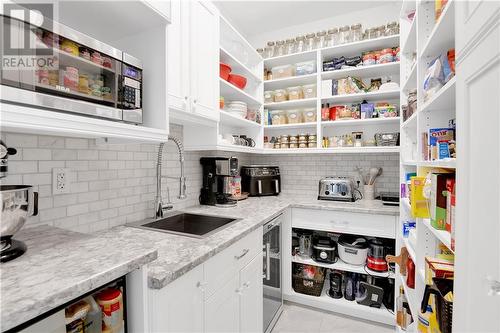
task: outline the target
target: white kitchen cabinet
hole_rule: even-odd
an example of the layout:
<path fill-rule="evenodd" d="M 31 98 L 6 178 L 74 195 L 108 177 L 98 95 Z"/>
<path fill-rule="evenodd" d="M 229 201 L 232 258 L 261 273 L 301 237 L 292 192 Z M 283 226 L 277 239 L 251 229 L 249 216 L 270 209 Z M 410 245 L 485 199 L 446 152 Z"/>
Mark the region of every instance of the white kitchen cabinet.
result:
<path fill-rule="evenodd" d="M 205 323 L 205 332 L 239 332 L 240 315 L 239 312 L 239 294 L 241 289 L 239 275 L 234 275 L 229 281 L 224 284 L 222 288 L 218 289 L 204 304 L 205 316 L 204 325 Z"/>
<path fill-rule="evenodd" d="M 161 289 L 149 289 L 150 327 L 150 332 L 203 332 L 203 315 L 204 311 L 203 296 L 203 265 L 199 265 L 188 273 Z"/>
<path fill-rule="evenodd" d="M 168 75 L 169 107 L 172 112 L 172 118 L 177 121 L 186 119 L 190 116 L 198 117 L 217 121 L 219 117 L 218 108 L 218 78 L 219 18 L 217 9 L 209 1 L 188 1 L 172 0 L 171 7 L 172 24 L 168 27 Z"/>
<path fill-rule="evenodd" d="M 240 301 L 239 315 L 240 317 L 240 332 L 244 333 L 257 332 L 261 332 L 263 325 L 263 282 L 262 284 L 263 261 L 261 255 L 256 255 L 246 267 L 241 270 L 240 275 L 240 286 L 241 294 L 239 295 Z"/>

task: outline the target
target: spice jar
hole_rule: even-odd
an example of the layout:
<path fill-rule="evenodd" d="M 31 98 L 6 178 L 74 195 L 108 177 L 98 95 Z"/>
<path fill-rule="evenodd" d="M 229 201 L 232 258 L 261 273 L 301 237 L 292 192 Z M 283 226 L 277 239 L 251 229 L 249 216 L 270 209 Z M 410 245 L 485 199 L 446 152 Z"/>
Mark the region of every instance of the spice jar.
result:
<path fill-rule="evenodd" d="M 314 33 L 310 33 L 306 35 L 305 46 L 305 51 L 310 51 L 315 49 L 315 35 Z"/>
<path fill-rule="evenodd" d="M 331 40 L 329 45 L 327 46 L 334 46 L 339 44 L 339 32 L 338 28 L 333 28 L 328 30 L 328 35 Z"/>
<path fill-rule="evenodd" d="M 281 40 L 282 41 L 276 41 L 276 43 L 274 51 L 274 56 L 281 56 L 285 55 L 285 41 Z"/>
<path fill-rule="evenodd" d="M 256 49 L 257 53 L 263 58 L 265 57 L 264 54 L 264 50 L 263 48 L 260 48 Z"/>
<path fill-rule="evenodd" d="M 377 28 L 378 30 L 378 36 L 381 37 L 386 36 L 386 29 L 385 25 L 382 25 Z"/>
<path fill-rule="evenodd" d="M 324 29 L 323 31 L 317 32 L 316 35 L 316 48 L 323 48 L 327 46 L 326 43 L 326 37 L 327 33 Z"/>
<path fill-rule="evenodd" d="M 387 24 L 386 35 L 388 36 L 395 35 L 399 34 L 399 24 L 396 22 L 394 21 Z"/>
<path fill-rule="evenodd" d="M 358 23 L 358 24 L 351 25 L 350 37 L 350 41 L 353 42 L 357 42 L 362 40 L 362 28 L 361 24 Z"/>
<path fill-rule="evenodd" d="M 264 50 L 265 58 L 269 58 L 274 56 L 274 51 L 275 43 L 273 41 L 269 41 L 268 43 L 267 41 L 267 45 Z"/>
<path fill-rule="evenodd" d="M 297 36 L 295 39 L 295 48 L 296 52 L 301 52 L 305 51 L 305 37 L 303 36 Z"/>
<path fill-rule="evenodd" d="M 295 53 L 295 44 L 294 39 L 287 39 L 285 45 L 285 54 L 291 54 Z"/>
<path fill-rule="evenodd" d="M 339 30 L 339 44 L 343 44 L 351 42 L 350 41 L 350 29 L 348 25 L 341 27 Z"/>

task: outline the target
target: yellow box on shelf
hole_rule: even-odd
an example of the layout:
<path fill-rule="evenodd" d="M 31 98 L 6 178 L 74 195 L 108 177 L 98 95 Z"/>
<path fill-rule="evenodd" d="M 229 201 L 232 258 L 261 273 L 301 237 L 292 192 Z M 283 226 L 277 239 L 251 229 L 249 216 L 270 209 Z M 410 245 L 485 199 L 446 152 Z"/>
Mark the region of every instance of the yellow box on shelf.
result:
<path fill-rule="evenodd" d="M 426 177 L 421 177 L 415 176 L 410 178 L 411 181 L 410 188 L 411 215 L 414 217 L 423 218 L 429 218 L 430 214 L 429 213 L 428 199 L 424 196 L 424 188 L 426 181 Z"/>

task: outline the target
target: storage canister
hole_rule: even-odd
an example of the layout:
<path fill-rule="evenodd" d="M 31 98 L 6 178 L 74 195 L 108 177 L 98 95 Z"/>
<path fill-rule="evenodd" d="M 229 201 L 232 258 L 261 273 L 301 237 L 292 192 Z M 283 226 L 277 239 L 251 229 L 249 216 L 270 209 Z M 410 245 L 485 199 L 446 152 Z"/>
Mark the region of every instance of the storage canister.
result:
<path fill-rule="evenodd" d="M 326 43 L 326 39 L 327 33 L 324 29 L 323 31 L 317 32 L 316 35 L 316 48 L 323 48 L 327 46 Z"/>
<path fill-rule="evenodd" d="M 295 53 L 295 43 L 294 39 L 287 39 L 285 45 L 285 54 L 291 54 Z"/>
<path fill-rule="evenodd" d="M 350 41 L 350 29 L 348 25 L 344 26 L 339 29 L 339 44 L 343 44 L 351 42 Z"/>
<path fill-rule="evenodd" d="M 288 96 L 288 100 L 296 100 L 301 99 L 304 97 L 302 87 L 298 86 L 293 86 L 295 87 L 289 87 L 286 89 Z"/>
<path fill-rule="evenodd" d="M 303 112 L 304 116 L 304 121 L 307 122 L 316 122 L 317 117 L 316 113 L 316 109 L 314 108 L 308 108 L 303 110 L 305 111 Z"/>
<path fill-rule="evenodd" d="M 314 33 L 310 33 L 306 35 L 305 44 L 305 50 L 303 51 L 310 51 L 315 49 L 315 35 Z"/>
<path fill-rule="evenodd" d="M 304 75 L 312 74 L 316 72 L 316 68 L 314 59 L 309 61 L 307 61 L 296 63 L 295 66 L 295 73 L 297 76 Z"/>
<path fill-rule="evenodd" d="M 274 56 L 274 51 L 275 43 L 272 41 L 268 41 L 266 46 L 264 50 L 264 52 L 265 58 L 269 58 Z"/>
<path fill-rule="evenodd" d="M 270 110 L 271 118 L 271 124 L 274 125 L 279 125 L 286 124 L 286 119 L 284 115 L 284 111 L 280 110 L 272 110 L 271 112 Z"/>
<path fill-rule="evenodd" d="M 315 98 L 316 96 L 316 84 L 310 84 L 302 86 L 303 96 L 303 98 Z"/>
<path fill-rule="evenodd" d="M 290 65 L 284 65 L 282 66 L 276 66 L 272 68 L 272 78 L 275 79 L 290 77 L 295 75 L 294 66 Z"/>
<path fill-rule="evenodd" d="M 339 33 L 338 28 L 333 28 L 328 30 L 328 35 L 327 40 L 329 45 L 326 46 L 334 46 L 339 44 Z"/>
<path fill-rule="evenodd" d="M 120 290 L 113 288 L 108 288 L 101 291 L 96 295 L 96 300 L 100 307 L 102 312 L 102 320 L 103 332 L 105 328 L 106 329 L 111 332 L 120 332 L 123 325 L 123 305 L 122 294 Z"/>
<path fill-rule="evenodd" d="M 275 49 L 274 52 L 274 56 L 281 56 L 285 55 L 285 41 L 281 40 L 282 41 L 276 41 Z"/>
<path fill-rule="evenodd" d="M 286 101 L 288 97 L 287 95 L 287 91 L 284 89 L 278 89 L 274 91 L 274 102 L 281 102 Z"/>
<path fill-rule="evenodd" d="M 295 39 L 295 51 L 299 53 L 305 51 L 305 37 L 303 36 L 297 36 Z"/>
<path fill-rule="evenodd" d="M 301 110 L 288 110 L 287 113 L 287 120 L 289 124 L 294 124 L 303 122 L 302 121 L 302 112 L 299 111 Z"/>
<path fill-rule="evenodd" d="M 265 91 L 264 94 L 264 102 L 266 103 L 270 103 L 274 102 L 274 91 Z"/>
<path fill-rule="evenodd" d="M 350 41 L 353 42 L 361 41 L 362 39 L 362 26 L 359 22 L 358 24 L 351 25 L 350 37 Z"/>

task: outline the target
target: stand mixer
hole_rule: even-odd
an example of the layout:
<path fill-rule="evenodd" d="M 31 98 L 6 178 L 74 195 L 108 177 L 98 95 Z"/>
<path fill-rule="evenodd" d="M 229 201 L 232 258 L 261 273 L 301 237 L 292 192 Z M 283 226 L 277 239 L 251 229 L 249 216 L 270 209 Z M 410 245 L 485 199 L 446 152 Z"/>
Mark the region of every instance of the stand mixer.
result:
<path fill-rule="evenodd" d="M 16 240 L 12 238 L 16 232 L 20 230 L 30 216 L 37 215 L 38 211 L 37 206 L 38 193 L 33 191 L 33 187 L 28 185 L 0 185 L 0 198 L 2 202 L 2 207 L 0 223 L 0 262 L 4 262 L 12 260 L 20 256 L 26 252 L 27 248 L 23 242 Z M 7 177 L 8 165 L 7 159 L 9 155 L 14 155 L 18 152 L 13 148 L 9 148 L 0 140 L 0 178 Z"/>

